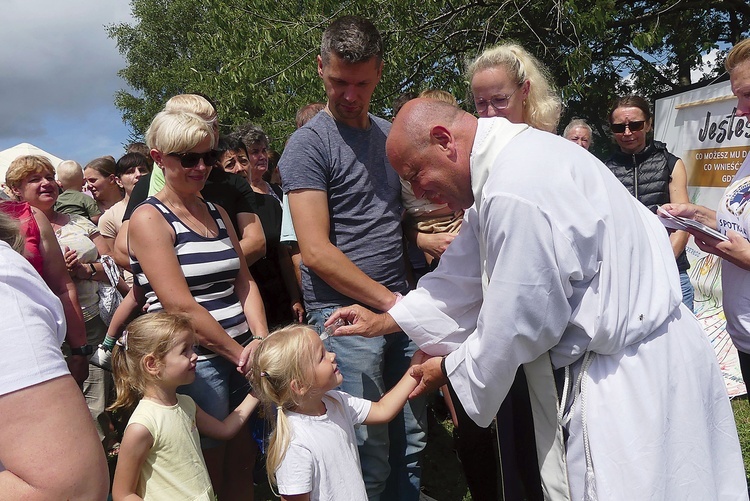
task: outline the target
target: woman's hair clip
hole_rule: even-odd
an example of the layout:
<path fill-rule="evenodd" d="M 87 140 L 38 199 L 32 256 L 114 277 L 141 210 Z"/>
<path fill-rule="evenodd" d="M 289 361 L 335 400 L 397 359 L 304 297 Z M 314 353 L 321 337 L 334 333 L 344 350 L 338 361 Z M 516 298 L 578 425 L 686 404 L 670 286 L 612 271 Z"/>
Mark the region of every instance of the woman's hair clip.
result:
<path fill-rule="evenodd" d="M 128 331 L 124 330 L 122 335 L 116 342 L 117 345 L 121 347 L 122 347 L 126 352 L 128 348 L 127 345 L 127 339 Z"/>
<path fill-rule="evenodd" d="M 259 377 L 267 377 L 269 376 L 267 372 L 263 371 L 261 371 L 259 375 L 261 376 Z"/>

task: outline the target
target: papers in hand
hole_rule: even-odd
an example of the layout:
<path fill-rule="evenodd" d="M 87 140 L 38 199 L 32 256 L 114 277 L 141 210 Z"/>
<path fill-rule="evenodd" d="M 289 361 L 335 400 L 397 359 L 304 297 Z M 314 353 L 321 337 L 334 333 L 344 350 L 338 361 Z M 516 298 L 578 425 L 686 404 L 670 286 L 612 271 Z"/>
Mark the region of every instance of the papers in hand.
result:
<path fill-rule="evenodd" d="M 674 216 L 660 207 L 656 210 L 660 220 L 664 226 L 671 229 L 688 231 L 695 236 L 696 233 L 707 236 L 713 239 L 721 241 L 728 241 L 727 237 L 721 233 L 705 225 L 694 220 L 678 216 Z"/>

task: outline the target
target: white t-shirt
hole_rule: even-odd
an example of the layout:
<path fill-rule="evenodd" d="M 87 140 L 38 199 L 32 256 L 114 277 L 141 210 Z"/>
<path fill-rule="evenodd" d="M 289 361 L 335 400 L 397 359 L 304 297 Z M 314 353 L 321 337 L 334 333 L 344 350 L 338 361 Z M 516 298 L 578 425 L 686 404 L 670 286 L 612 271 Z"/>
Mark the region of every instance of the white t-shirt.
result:
<path fill-rule="evenodd" d="M 724 260 L 722 266 L 723 306 L 727 322 L 727 330 L 737 348 L 744 353 L 750 353 L 750 272 Z M 717 210 L 717 227 L 724 235 L 729 230 L 736 231 L 747 239 L 750 234 L 750 175 L 741 178 L 737 177 L 727 188 L 719 203 Z"/>
<path fill-rule="evenodd" d="M 369 413 L 371 406 L 371 401 L 355 397 L 343 392 L 333 390 L 326 393 L 323 399 L 326 409 L 326 414 L 319 416 L 312 416 L 286 411 L 292 433 L 290 445 L 276 473 L 279 493 L 283 495 L 294 495 L 310 493 L 310 501 L 367 501 L 367 496 L 361 471 L 354 426 L 363 422 Z"/>
<path fill-rule="evenodd" d="M 56 378 L 70 373 L 60 349 L 66 333 L 66 324 L 61 302 L 52 292 L 32 266 L 25 258 L 16 252 L 5 241 L 0 241 L 0 300 L 3 315 L 0 326 L 0 396 Z"/>

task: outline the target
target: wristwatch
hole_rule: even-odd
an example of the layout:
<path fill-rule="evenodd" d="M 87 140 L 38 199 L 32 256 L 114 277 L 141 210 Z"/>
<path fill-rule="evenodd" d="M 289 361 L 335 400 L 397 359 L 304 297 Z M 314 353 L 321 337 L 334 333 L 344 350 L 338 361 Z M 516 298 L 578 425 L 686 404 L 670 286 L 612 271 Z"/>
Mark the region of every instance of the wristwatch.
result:
<path fill-rule="evenodd" d="M 90 276 L 93 277 L 96 273 L 96 269 L 93 263 L 88 263 L 87 267 L 88 265 L 90 272 Z"/>
<path fill-rule="evenodd" d="M 91 355 L 93 352 L 93 346 L 87 344 L 77 348 L 72 348 L 70 349 L 71 355 L 75 355 L 86 356 Z"/>

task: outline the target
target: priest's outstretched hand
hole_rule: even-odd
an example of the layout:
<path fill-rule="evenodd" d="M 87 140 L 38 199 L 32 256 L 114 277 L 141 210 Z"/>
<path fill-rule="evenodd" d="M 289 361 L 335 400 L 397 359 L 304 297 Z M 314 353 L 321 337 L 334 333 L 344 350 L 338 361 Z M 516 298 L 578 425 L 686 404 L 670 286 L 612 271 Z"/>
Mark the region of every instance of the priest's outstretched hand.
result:
<path fill-rule="evenodd" d="M 448 383 L 448 379 L 443 373 L 441 365 L 443 357 L 432 357 L 417 365 L 412 365 L 410 375 L 419 382 L 417 386 L 408 397 L 411 399 L 433 391 Z M 419 349 L 416 354 L 421 353 Z"/>
<path fill-rule="evenodd" d="M 366 308 L 360 305 L 353 305 L 340 308 L 333 313 L 325 323 L 326 332 L 330 335 L 337 336 L 347 336 L 356 335 L 370 338 L 396 332 L 400 330 L 399 326 L 388 313 L 377 314 Z"/>

